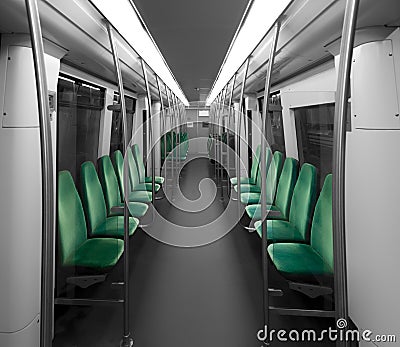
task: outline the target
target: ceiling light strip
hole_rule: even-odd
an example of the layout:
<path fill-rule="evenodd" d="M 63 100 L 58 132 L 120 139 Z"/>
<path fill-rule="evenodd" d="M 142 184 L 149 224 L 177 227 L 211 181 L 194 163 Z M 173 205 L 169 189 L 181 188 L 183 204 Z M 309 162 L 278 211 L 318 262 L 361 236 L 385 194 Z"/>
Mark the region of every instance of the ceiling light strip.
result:
<path fill-rule="evenodd" d="M 220 70 L 219 74 L 207 99 L 207 105 L 211 104 L 212 102 L 224 86 L 256 49 L 271 31 L 277 21 L 292 3 L 295 0 L 268 0 L 254 0 L 248 12 L 245 17 L 244 23 L 242 23 L 239 31 L 231 45 L 230 50 Z"/>

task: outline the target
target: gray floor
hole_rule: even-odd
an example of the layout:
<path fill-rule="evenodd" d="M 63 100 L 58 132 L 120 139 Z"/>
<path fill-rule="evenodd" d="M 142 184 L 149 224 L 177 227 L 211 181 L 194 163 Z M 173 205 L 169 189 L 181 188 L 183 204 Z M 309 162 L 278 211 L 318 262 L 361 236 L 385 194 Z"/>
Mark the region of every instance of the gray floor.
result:
<path fill-rule="evenodd" d="M 257 331 L 263 327 L 261 256 L 260 241 L 257 235 L 247 233 L 239 224 L 229 234 L 215 242 L 201 247 L 191 248 L 180 248 L 161 243 L 142 231 L 138 231 L 131 240 L 131 327 L 136 346 L 143 347 L 205 347 L 256 347 L 262 345 L 256 338 Z M 114 306 L 106 307 L 57 307 L 56 334 L 53 346 L 94 346 L 99 347 L 118 346 L 122 335 L 122 308 Z M 224 205 L 217 197 L 207 209 L 198 213 L 183 212 L 171 206 L 166 199 L 157 201 L 157 208 L 165 217 L 178 223 L 193 225 L 213 220 L 224 210 Z M 188 199 L 195 199 L 199 197 L 198 182 L 205 177 L 212 177 L 213 171 L 207 159 L 197 159 L 186 166 L 180 184 L 183 192 Z M 272 316 L 271 327 L 289 329 L 314 327 L 320 330 L 333 322 L 328 320 Z M 333 343 L 274 343 L 273 346 L 333 346 Z M 111 292 L 105 287 L 110 283 L 106 283 L 92 290 L 102 294 Z M 121 274 L 121 263 L 111 277 L 118 278 Z M 282 281 L 278 274 L 274 274 L 276 283 Z M 308 304 L 300 298 L 299 305 Z M 114 289 L 112 294 L 119 293 Z"/>

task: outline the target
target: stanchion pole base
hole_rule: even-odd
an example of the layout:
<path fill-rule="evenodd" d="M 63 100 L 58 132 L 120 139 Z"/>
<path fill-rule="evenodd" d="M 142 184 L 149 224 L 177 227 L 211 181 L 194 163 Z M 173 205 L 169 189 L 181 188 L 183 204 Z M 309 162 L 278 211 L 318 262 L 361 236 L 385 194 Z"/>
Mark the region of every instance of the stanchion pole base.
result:
<path fill-rule="evenodd" d="M 120 343 L 120 347 L 132 347 L 134 344 L 134 340 L 129 336 L 124 336 Z"/>

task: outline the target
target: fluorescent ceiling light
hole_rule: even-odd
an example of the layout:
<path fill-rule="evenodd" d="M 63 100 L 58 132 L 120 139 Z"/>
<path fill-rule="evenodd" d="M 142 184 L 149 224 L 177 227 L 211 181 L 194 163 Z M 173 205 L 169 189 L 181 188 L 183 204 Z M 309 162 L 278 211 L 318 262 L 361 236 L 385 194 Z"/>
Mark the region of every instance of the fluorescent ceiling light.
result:
<path fill-rule="evenodd" d="M 254 0 L 241 27 L 234 38 L 227 55 L 221 68 L 219 74 L 207 99 L 207 105 L 210 105 L 233 76 L 253 51 L 278 18 L 289 4 L 292 0 Z"/>
<path fill-rule="evenodd" d="M 154 41 L 142 24 L 141 20 L 129 0 L 90 0 L 103 15 L 118 31 L 121 35 L 134 49 L 144 60 L 150 67 L 184 104 L 188 107 L 188 102 L 184 94 L 173 76 L 162 55 Z"/>

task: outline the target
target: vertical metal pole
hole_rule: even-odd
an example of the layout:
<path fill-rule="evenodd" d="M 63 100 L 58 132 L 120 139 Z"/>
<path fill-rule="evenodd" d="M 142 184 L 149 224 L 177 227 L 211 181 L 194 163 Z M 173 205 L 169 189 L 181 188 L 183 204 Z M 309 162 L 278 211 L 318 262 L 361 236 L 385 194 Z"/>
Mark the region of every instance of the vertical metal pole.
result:
<path fill-rule="evenodd" d="M 224 112 L 226 97 L 228 89 L 228 87 L 229 81 L 228 83 L 224 89 L 222 100 L 222 106 L 220 114 L 220 121 L 221 119 L 220 128 L 220 134 L 221 132 L 220 139 L 220 160 L 219 169 L 221 194 L 221 200 L 223 200 L 224 192 L 224 165 L 223 167 L 224 162 L 223 149 L 224 145 L 223 140 L 223 136 L 225 128 L 224 123 Z"/>
<path fill-rule="evenodd" d="M 174 140 L 175 138 L 175 147 L 173 147 L 173 153 L 172 151 L 173 156 L 174 157 L 172 157 L 175 162 L 175 170 L 178 171 L 178 161 L 176 148 L 178 144 L 177 138 L 178 134 L 177 132 L 178 130 L 179 115 L 178 112 L 179 112 L 177 107 L 176 98 L 175 94 L 173 94 L 174 117 L 174 129 L 176 129 L 173 134 L 175 134 L 175 136 L 173 137 L 172 144 L 174 144 Z M 177 178 L 177 184 L 179 181 L 177 176 Z"/>
<path fill-rule="evenodd" d="M 130 295 L 129 288 L 129 212 L 126 199 L 124 197 L 124 294 L 123 317 L 123 338 L 120 345 L 124 347 L 133 346 L 133 340 L 130 335 L 129 318 L 129 299 Z M 107 29 L 113 57 L 119 92 L 120 98 L 121 111 L 123 122 L 123 146 L 126 153 L 128 147 L 127 120 L 125 99 L 122 76 L 118 54 L 117 48 L 110 23 L 106 22 Z M 124 164 L 123 181 L 125 194 L 129 194 L 129 166 Z"/>
<path fill-rule="evenodd" d="M 347 278 L 346 245 L 345 228 L 345 161 L 346 139 L 346 123 L 348 108 L 348 102 L 350 83 L 350 78 L 356 25 L 359 6 L 359 0 L 347 0 L 342 36 L 336 98 L 334 135 L 333 178 L 333 225 L 334 247 L 334 271 L 335 303 L 336 319 L 348 319 Z M 339 341 L 336 346 L 347 346 L 349 342 L 343 341 Z"/>
<path fill-rule="evenodd" d="M 52 343 L 53 301 L 54 262 L 53 258 L 54 254 L 54 229 L 55 225 L 54 202 L 53 156 L 52 149 L 52 142 L 50 120 L 50 111 L 48 101 L 48 94 L 44 52 L 40 20 L 38 8 L 36 0 L 27 0 L 25 1 L 29 25 L 32 49 L 35 73 L 38 104 L 38 110 L 40 129 L 42 183 L 42 233 L 41 274 L 41 298 L 40 347 L 50 347 Z"/>
<path fill-rule="evenodd" d="M 171 91 L 168 87 L 167 91 L 168 101 L 170 112 L 170 131 L 172 143 L 171 146 L 171 150 L 173 146 L 173 138 L 172 138 L 174 111 L 171 95 Z M 174 161 L 173 157 L 168 158 L 171 162 L 171 193 L 173 199 L 174 185 Z"/>
<path fill-rule="evenodd" d="M 241 174 L 240 165 L 241 164 L 240 160 L 241 148 L 241 126 L 242 118 L 243 100 L 244 92 L 246 81 L 249 65 L 250 57 L 245 62 L 244 74 L 241 87 L 239 103 L 238 115 L 236 135 L 237 139 L 236 158 L 236 165 L 237 187 L 237 196 L 239 212 L 240 214 L 240 206 L 241 186 L 240 178 Z"/>
<path fill-rule="evenodd" d="M 266 219 L 267 213 L 267 191 L 266 178 L 267 174 L 266 161 L 266 150 L 267 142 L 266 137 L 267 133 L 266 129 L 267 123 L 268 101 L 271 87 L 271 80 L 279 35 L 280 29 L 280 22 L 279 19 L 275 27 L 274 36 L 269 58 L 269 64 L 265 80 L 264 99 L 262 114 L 261 154 L 260 169 L 262 182 L 261 187 L 261 201 L 262 223 L 262 250 L 263 284 L 264 321 L 265 326 L 269 327 L 269 295 L 268 272 L 268 263 L 266 250 L 267 242 L 267 223 Z"/>
<path fill-rule="evenodd" d="M 160 104 L 161 108 L 159 116 L 160 121 L 159 125 L 160 135 L 160 139 L 164 132 L 165 126 L 165 120 L 164 107 L 161 88 L 161 83 L 160 79 L 157 74 L 156 77 L 156 79 L 159 96 L 160 100 Z M 154 146 L 159 139 L 158 139 L 154 141 Z M 160 157 L 160 162 L 161 160 L 161 155 Z M 161 146 L 161 142 L 160 140 L 160 144 Z M 161 174 L 161 173 L 162 172 L 158 173 Z"/>
<path fill-rule="evenodd" d="M 228 116 L 227 137 L 227 165 L 228 169 L 227 176 L 227 194 L 229 195 L 231 190 L 230 177 L 231 172 L 230 167 L 230 154 L 229 156 L 230 146 L 229 144 L 230 140 L 230 135 L 229 137 L 230 131 L 231 119 L 232 103 L 234 88 L 236 81 L 237 73 L 235 73 L 233 77 L 232 86 L 229 97 L 228 108 Z"/>
<path fill-rule="evenodd" d="M 222 99 L 222 91 L 217 97 L 217 104 L 216 113 L 214 119 L 214 127 L 215 125 L 214 132 L 214 161 L 215 159 L 214 166 L 214 174 L 217 180 L 217 188 L 219 184 L 218 158 L 218 149 L 219 141 L 218 143 L 219 133 L 219 115 Z"/>
<path fill-rule="evenodd" d="M 180 118 L 180 110 L 177 96 L 174 93 L 174 99 L 176 107 L 177 112 L 176 123 L 176 147 L 177 151 L 175 152 L 176 160 L 176 166 L 179 173 L 180 161 L 180 123 L 181 125 Z"/>
<path fill-rule="evenodd" d="M 150 142 L 150 150 L 152 170 L 152 201 L 153 207 L 154 209 L 155 199 L 155 160 L 153 144 L 153 136 L 154 138 L 153 129 L 152 111 L 151 106 L 151 94 L 148 79 L 146 64 L 142 58 L 140 60 L 143 73 L 144 76 L 147 95 L 148 111 L 149 128 Z"/>

